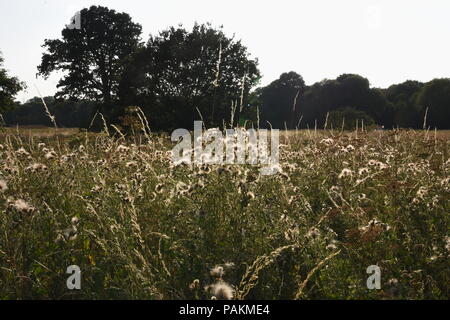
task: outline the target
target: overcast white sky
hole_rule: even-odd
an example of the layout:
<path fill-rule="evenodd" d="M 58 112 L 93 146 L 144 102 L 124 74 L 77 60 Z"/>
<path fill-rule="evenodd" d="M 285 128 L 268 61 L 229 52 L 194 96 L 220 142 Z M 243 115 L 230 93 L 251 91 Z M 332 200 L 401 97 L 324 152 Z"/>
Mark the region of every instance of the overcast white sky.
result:
<path fill-rule="evenodd" d="M 334 78 L 343 73 L 358 73 L 368 78 L 372 86 L 384 87 L 410 79 L 426 81 L 439 77 L 450 77 L 450 0 L 340 0 L 279 0 L 275 1 L 237 0 L 218 1 L 214 0 L 105 0 L 101 1 L 79 0 L 0 0 L 0 49 L 3 53 L 6 68 L 28 84 L 28 90 L 19 94 L 17 98 L 23 101 L 36 95 L 35 84 L 43 95 L 54 95 L 59 77 L 55 75 L 46 80 L 35 77 L 42 53 L 41 46 L 46 38 L 51 39 L 59 38 L 61 31 L 76 11 L 94 4 L 102 5 L 131 15 L 134 21 L 143 25 L 143 41 L 147 40 L 148 36 L 173 25 L 181 23 L 190 28 L 194 22 L 212 22 L 214 26 L 223 25 L 227 35 L 235 34 L 248 48 L 253 57 L 259 58 L 263 85 L 275 80 L 283 72 L 292 70 L 300 73 L 308 85 L 326 78 Z"/>

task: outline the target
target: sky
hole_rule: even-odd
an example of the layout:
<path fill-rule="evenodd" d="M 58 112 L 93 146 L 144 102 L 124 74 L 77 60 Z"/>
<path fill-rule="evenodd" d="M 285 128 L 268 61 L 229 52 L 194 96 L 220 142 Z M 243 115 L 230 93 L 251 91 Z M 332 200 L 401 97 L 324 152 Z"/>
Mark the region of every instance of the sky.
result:
<path fill-rule="evenodd" d="M 0 50 L 3 54 L 5 67 L 9 70 L 9 74 L 16 76 L 27 84 L 28 88 L 17 95 L 18 100 L 24 102 L 40 93 L 44 96 L 55 94 L 61 74 L 54 74 L 49 79 L 36 78 L 37 68 L 42 56 L 44 39 L 60 39 L 62 30 L 76 12 L 91 5 L 100 5 L 130 14 L 134 22 L 141 24 L 143 28 L 142 40 L 146 41 L 150 35 L 181 23 L 190 29 L 195 21 L 202 23 L 211 22 L 215 27 L 223 25 L 225 34 L 241 39 L 253 58 L 258 58 L 262 76 L 261 85 L 266 85 L 279 77 L 282 72 L 294 71 L 300 74 L 308 85 L 326 78 L 333 79 L 343 73 L 356 73 L 368 78 L 372 86 L 384 88 L 390 85 L 408 80 L 428 81 L 434 78 L 450 77 L 450 0 L 340 0 L 280 0 L 276 1 L 254 0 L 150 0 L 105 0 L 101 1 L 75 0 L 0 0 Z"/>

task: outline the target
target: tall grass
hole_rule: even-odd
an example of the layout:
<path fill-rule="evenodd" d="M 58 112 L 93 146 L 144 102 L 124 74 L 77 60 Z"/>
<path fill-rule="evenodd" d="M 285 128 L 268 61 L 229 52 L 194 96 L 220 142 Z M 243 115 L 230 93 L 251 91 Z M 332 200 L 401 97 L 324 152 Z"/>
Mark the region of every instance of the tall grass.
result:
<path fill-rule="evenodd" d="M 282 173 L 274 176 L 259 176 L 258 166 L 173 166 L 169 159 L 170 141 L 147 130 L 144 137 L 123 137 L 119 131 L 97 134 L 76 134 L 68 137 L 34 136 L 8 130 L 0 136 L 0 298 L 7 299 L 222 299 L 321 299 L 325 298 L 364 299 L 449 299 L 448 257 L 450 248 L 449 227 L 450 160 L 448 136 L 435 136 L 434 140 L 427 140 L 421 132 L 405 131 L 345 133 L 328 131 L 292 131 L 283 139 L 280 154 Z M 79 265 L 82 276 L 82 290 L 67 290 L 65 269 L 70 265 Z M 366 268 L 377 264 L 381 269 L 381 290 L 368 290 Z"/>

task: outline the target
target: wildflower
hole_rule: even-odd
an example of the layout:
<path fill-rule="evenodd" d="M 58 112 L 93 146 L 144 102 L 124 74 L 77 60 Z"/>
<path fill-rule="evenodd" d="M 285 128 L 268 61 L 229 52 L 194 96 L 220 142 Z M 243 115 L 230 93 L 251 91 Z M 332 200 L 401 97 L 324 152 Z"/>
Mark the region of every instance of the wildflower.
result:
<path fill-rule="evenodd" d="M 54 151 L 51 151 L 47 152 L 44 156 L 45 158 L 49 160 L 54 159 L 57 155 Z"/>
<path fill-rule="evenodd" d="M 386 169 L 388 167 L 385 163 L 381 162 L 377 162 L 376 167 L 380 170 Z"/>
<path fill-rule="evenodd" d="M 320 236 L 320 232 L 317 228 L 313 228 L 309 230 L 306 236 L 309 238 L 315 239 Z"/>
<path fill-rule="evenodd" d="M 330 188 L 330 192 L 338 193 L 341 192 L 341 188 L 338 186 L 333 186 Z"/>
<path fill-rule="evenodd" d="M 373 160 L 369 160 L 368 164 L 369 166 L 379 168 L 377 169 L 382 170 L 388 167 L 387 166 L 387 165 L 382 162 L 375 160 L 371 159 Z"/>
<path fill-rule="evenodd" d="M 279 172 L 281 177 L 287 180 L 288 181 L 290 181 L 290 178 L 288 174 L 284 172 Z"/>
<path fill-rule="evenodd" d="M 288 201 L 288 204 L 291 205 L 297 198 L 295 196 L 291 196 Z"/>
<path fill-rule="evenodd" d="M 226 282 L 220 281 L 220 282 L 210 285 L 205 288 L 206 291 L 209 291 L 212 295 L 214 300 L 230 300 L 232 299 L 234 295 L 234 291 L 232 287 L 228 284 Z"/>
<path fill-rule="evenodd" d="M 176 186 L 176 192 L 180 195 L 182 195 L 188 192 L 190 191 L 188 190 L 192 190 L 192 186 L 189 185 L 189 186 L 185 183 L 181 181 L 179 181 Z"/>
<path fill-rule="evenodd" d="M 20 199 L 14 200 L 14 201 L 10 199 L 9 198 L 7 202 L 9 207 L 14 209 L 20 212 L 25 213 L 31 213 L 36 209 L 25 201 L 26 200 Z"/>
<path fill-rule="evenodd" d="M 351 177 L 353 174 L 352 170 L 345 168 L 341 171 L 341 172 L 338 177 L 340 179 L 348 177 Z"/>
<path fill-rule="evenodd" d="M 397 279 L 393 278 L 389 280 L 388 280 L 386 284 L 387 288 L 387 294 L 392 297 L 395 297 L 399 295 L 400 293 L 400 289 L 399 282 Z"/>
<path fill-rule="evenodd" d="M 375 166 L 377 162 L 376 160 L 371 159 L 370 161 L 369 159 L 368 165 L 371 166 Z"/>
<path fill-rule="evenodd" d="M 4 169 L 5 172 L 11 174 L 17 174 L 19 172 L 17 168 L 15 167 L 10 167 L 6 166 Z"/>
<path fill-rule="evenodd" d="M 76 226 L 75 225 L 71 225 L 71 226 L 65 229 L 62 234 L 63 234 L 65 240 L 68 241 L 66 240 L 72 241 L 76 239 L 77 237 L 78 231 Z"/>
<path fill-rule="evenodd" d="M 328 139 L 322 139 L 320 142 L 320 143 L 325 145 L 327 146 L 331 146 L 334 142 L 334 140 L 330 138 L 326 138 Z"/>
<path fill-rule="evenodd" d="M 223 267 L 221 266 L 215 266 L 214 268 L 210 270 L 210 275 L 215 278 L 217 279 L 221 279 L 225 273 Z"/>
<path fill-rule="evenodd" d="M 29 154 L 29 152 L 28 152 L 22 147 L 20 148 L 15 152 L 19 155 L 28 156 Z"/>
<path fill-rule="evenodd" d="M 204 164 L 200 167 L 200 174 L 206 174 L 206 175 L 210 173 L 211 172 L 211 168 L 208 166 Z"/>
<path fill-rule="evenodd" d="M 156 184 L 155 191 L 158 193 L 162 193 L 164 189 L 164 188 L 163 184 L 158 184 L 157 186 Z"/>
<path fill-rule="evenodd" d="M 346 149 L 348 152 L 356 150 L 354 149 L 356 148 L 352 145 L 348 145 L 346 148 Z"/>
<path fill-rule="evenodd" d="M 6 181 L 2 180 L 0 180 L 0 192 L 5 192 L 8 188 Z"/>
<path fill-rule="evenodd" d="M 428 189 L 427 188 L 422 186 L 423 187 L 420 187 L 416 194 L 417 196 L 418 197 L 422 199 L 427 195 L 428 191 Z"/>
<path fill-rule="evenodd" d="M 121 145 L 118 146 L 116 150 L 118 152 L 127 152 L 131 149 L 130 148 L 126 146 L 121 144 Z"/>
<path fill-rule="evenodd" d="M 130 161 L 126 163 L 126 167 L 135 167 L 137 166 L 137 162 L 135 161 Z"/>
<path fill-rule="evenodd" d="M 200 283 L 199 279 L 195 279 L 189 286 L 189 289 L 192 290 L 197 289 L 199 287 Z"/>
<path fill-rule="evenodd" d="M 291 241 L 297 238 L 300 231 L 298 225 L 294 224 L 286 232 L 285 230 L 284 236 L 286 240 Z"/>
<path fill-rule="evenodd" d="M 255 196 L 253 192 L 247 192 L 247 197 L 251 200 L 255 199 Z"/>
<path fill-rule="evenodd" d="M 358 228 L 365 233 L 374 230 L 381 232 L 383 230 L 387 231 L 390 230 L 390 226 L 386 224 L 381 222 L 374 218 L 375 219 L 370 220 L 368 224 L 365 226 Z"/>
<path fill-rule="evenodd" d="M 226 262 L 224 265 L 225 268 L 232 268 L 236 265 L 232 262 Z M 450 239 L 449 240 L 450 242 Z"/>
<path fill-rule="evenodd" d="M 48 167 L 40 163 L 35 163 L 25 168 L 26 173 L 27 172 L 32 172 L 32 173 L 41 171 L 43 172 L 47 171 Z"/>
<path fill-rule="evenodd" d="M 358 173 L 360 175 L 364 175 L 369 173 L 369 169 L 366 167 L 362 167 L 364 168 L 359 168 Z"/>
<path fill-rule="evenodd" d="M 358 200 L 361 201 L 368 199 L 367 198 L 366 194 L 362 193 L 358 195 Z"/>
<path fill-rule="evenodd" d="M 79 220 L 79 218 L 75 216 L 71 218 L 71 223 L 75 225 L 78 224 Z"/>
<path fill-rule="evenodd" d="M 393 278 L 389 280 L 388 280 L 387 284 L 391 286 L 399 285 L 398 284 L 398 280 L 394 278 Z"/>
<path fill-rule="evenodd" d="M 134 175 L 134 179 L 139 182 L 140 182 L 144 179 L 143 175 L 139 172 L 136 172 Z"/>
<path fill-rule="evenodd" d="M 327 245 L 326 248 L 328 250 L 336 250 L 337 248 L 337 246 L 333 243 L 331 243 Z"/>
<path fill-rule="evenodd" d="M 92 188 L 91 187 L 91 192 L 93 193 L 100 192 L 103 188 L 102 186 L 96 185 Z"/>

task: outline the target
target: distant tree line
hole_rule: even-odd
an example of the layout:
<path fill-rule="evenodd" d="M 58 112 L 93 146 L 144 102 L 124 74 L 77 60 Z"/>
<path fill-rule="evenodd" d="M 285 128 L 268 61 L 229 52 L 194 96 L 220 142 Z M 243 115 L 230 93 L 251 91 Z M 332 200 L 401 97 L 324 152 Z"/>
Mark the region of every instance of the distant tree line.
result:
<path fill-rule="evenodd" d="M 393 85 L 386 89 L 371 88 L 367 79 L 359 75 L 353 74 L 344 74 L 333 80 L 325 80 L 306 87 L 301 76 L 295 72 L 283 73 L 277 80 L 267 86 L 256 90 L 257 102 L 261 111 L 261 119 L 266 127 L 269 121 L 274 128 L 311 128 L 316 127 L 323 128 L 326 123 L 328 127 L 351 129 L 355 127 L 357 119 L 360 125 L 364 122 L 367 126 L 376 124 L 387 128 L 397 127 L 408 128 L 427 128 L 450 129 L 450 79 L 435 79 L 426 83 L 415 81 L 406 81 L 402 83 Z"/>
<path fill-rule="evenodd" d="M 130 15 L 99 6 L 92 6 L 81 11 L 81 29 L 67 27 L 63 29 L 61 39 L 44 41 L 45 51 L 37 73 L 45 78 L 55 71 L 62 71 L 64 75 L 58 83 L 58 91 L 55 96 L 44 98 L 51 114 L 55 116 L 58 126 L 91 128 L 95 113 L 101 113 L 108 122 L 129 128 L 136 119 L 136 105 L 145 114 L 153 130 L 171 130 L 175 128 L 192 128 L 194 120 L 203 120 L 208 127 L 244 125 L 279 128 L 338 128 L 353 129 L 358 122 L 367 126 L 420 128 L 424 126 L 441 129 L 450 129 L 450 79 L 436 79 L 426 83 L 408 81 L 382 89 L 371 87 L 367 79 L 357 74 L 344 74 L 333 80 L 323 80 L 310 86 L 306 85 L 301 75 L 294 72 L 283 73 L 281 77 L 264 87 L 257 87 L 261 78 L 257 59 L 252 59 L 245 46 L 239 41 L 224 34 L 221 28 L 214 28 L 209 24 L 196 25 L 189 31 L 182 26 L 172 27 L 151 36 L 147 42 L 141 42 L 142 27 L 132 21 Z M 23 104 L 13 102 L 13 98 L 24 86 L 15 78 L 8 76 L 2 67 L 0 59 L 0 109 L 8 125 L 51 125 L 40 98 L 34 98 Z M 101 127 L 98 118 L 94 126 Z"/>
<path fill-rule="evenodd" d="M 45 97 L 44 100 L 48 108 L 51 115 L 55 117 L 55 120 L 58 127 L 66 127 L 89 128 L 97 109 L 97 103 L 90 101 L 85 101 L 57 100 L 53 97 Z M 41 98 L 35 97 L 22 104 L 18 103 L 15 108 L 4 115 L 4 120 L 7 125 L 39 126 L 52 126 L 54 125 L 47 114 Z"/>

